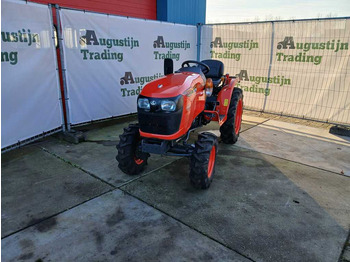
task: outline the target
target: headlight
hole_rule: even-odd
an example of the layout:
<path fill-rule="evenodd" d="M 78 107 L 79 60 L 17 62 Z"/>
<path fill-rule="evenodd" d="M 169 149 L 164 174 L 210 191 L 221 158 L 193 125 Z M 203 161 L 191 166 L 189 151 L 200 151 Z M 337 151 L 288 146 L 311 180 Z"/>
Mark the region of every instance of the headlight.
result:
<path fill-rule="evenodd" d="M 161 109 L 164 111 L 175 111 L 176 107 L 176 103 L 174 101 L 170 100 L 162 100 L 161 103 Z"/>
<path fill-rule="evenodd" d="M 148 99 L 146 98 L 139 98 L 138 103 L 138 107 L 140 108 L 149 110 L 150 108 L 150 104 Z"/>

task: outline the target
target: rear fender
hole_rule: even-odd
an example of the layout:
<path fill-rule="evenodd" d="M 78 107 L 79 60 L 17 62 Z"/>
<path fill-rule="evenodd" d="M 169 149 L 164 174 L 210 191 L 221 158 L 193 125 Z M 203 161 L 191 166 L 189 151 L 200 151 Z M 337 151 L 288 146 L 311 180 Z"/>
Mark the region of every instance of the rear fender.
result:
<path fill-rule="evenodd" d="M 232 94 L 236 84 L 238 83 L 238 78 L 229 78 L 228 81 L 229 81 L 221 90 L 218 94 L 217 101 L 219 104 L 217 108 L 218 114 L 219 112 L 220 117 L 223 117 L 224 115 L 224 119 L 221 120 L 224 122 L 226 120 L 229 107 L 231 99 Z"/>

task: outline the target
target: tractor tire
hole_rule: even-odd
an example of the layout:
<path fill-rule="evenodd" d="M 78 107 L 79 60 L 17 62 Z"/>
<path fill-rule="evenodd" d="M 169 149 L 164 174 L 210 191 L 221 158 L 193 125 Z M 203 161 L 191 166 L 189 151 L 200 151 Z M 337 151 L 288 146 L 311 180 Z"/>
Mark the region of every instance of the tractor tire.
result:
<path fill-rule="evenodd" d="M 234 88 L 234 90 L 232 94 L 230 103 L 227 116 L 227 119 L 220 128 L 221 138 L 222 141 L 226 144 L 233 144 L 237 142 L 239 136 L 240 128 L 241 130 L 241 125 L 243 110 L 243 95 L 242 90 L 238 88 Z"/>
<path fill-rule="evenodd" d="M 198 135 L 198 139 L 195 145 L 195 148 L 190 160 L 190 176 L 189 174 L 191 184 L 196 188 L 207 189 L 210 185 L 212 181 L 215 170 L 215 162 L 218 149 L 218 141 L 217 137 L 213 134 L 208 132 L 204 132 Z"/>
<path fill-rule="evenodd" d="M 124 133 L 119 136 L 120 140 L 117 146 L 118 153 L 116 158 L 119 163 L 118 167 L 125 173 L 131 175 L 136 175 L 142 172 L 147 164 L 147 160 L 150 155 L 147 153 L 139 152 L 138 147 L 141 139 L 140 137 L 138 124 L 130 124 L 128 128 L 124 128 Z"/>

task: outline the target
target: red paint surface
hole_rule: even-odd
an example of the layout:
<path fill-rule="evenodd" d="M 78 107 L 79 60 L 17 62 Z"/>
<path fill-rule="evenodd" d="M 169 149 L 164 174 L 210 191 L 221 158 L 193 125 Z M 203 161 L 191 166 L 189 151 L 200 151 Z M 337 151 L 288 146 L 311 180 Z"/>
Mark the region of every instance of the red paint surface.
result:
<path fill-rule="evenodd" d="M 219 93 L 218 96 L 217 100 L 219 103 L 219 105 L 217 109 L 219 113 L 219 115 L 225 115 L 225 117 L 227 117 L 229 106 L 233 90 L 234 90 L 235 86 L 238 82 L 237 78 L 229 78 L 226 82 L 226 84 Z M 225 101 L 227 98 L 227 104 L 225 107 Z"/>
<path fill-rule="evenodd" d="M 57 4 L 61 7 L 64 7 L 78 9 L 89 11 L 126 16 L 156 20 L 157 16 L 156 13 L 156 0 L 120 0 L 116 1 L 100 0 L 58 0 L 54 1 L 40 0 L 34 0 L 33 2 L 39 3 L 46 4 L 52 3 Z"/>
<path fill-rule="evenodd" d="M 206 95 L 204 88 L 204 82 L 202 78 L 199 74 L 188 72 L 171 74 L 148 83 L 142 90 L 141 95 L 148 97 L 155 97 L 160 98 L 175 97 L 182 94 L 183 96 L 183 109 L 181 121 L 179 129 L 176 133 L 169 135 L 164 135 L 147 133 L 140 130 L 140 134 L 142 137 L 153 138 L 164 140 L 173 140 L 185 135 L 190 128 L 194 119 L 204 110 Z M 195 90 L 187 95 L 184 94 L 189 90 Z"/>
<path fill-rule="evenodd" d="M 148 97 L 162 98 L 175 97 L 183 93 L 191 87 L 194 87 L 197 83 L 203 86 L 204 84 L 202 79 L 199 74 L 188 72 L 178 73 L 170 74 L 161 78 L 159 78 L 147 84 L 142 90 L 141 95 Z"/>
<path fill-rule="evenodd" d="M 211 150 L 210 157 L 209 155 L 208 170 L 208 178 L 210 178 L 212 176 L 215 164 L 216 154 L 216 146 L 213 146 Z"/>
<path fill-rule="evenodd" d="M 237 136 L 240 130 L 242 118 L 243 110 L 243 102 L 241 98 L 238 103 L 236 111 L 235 126 L 235 132 Z"/>

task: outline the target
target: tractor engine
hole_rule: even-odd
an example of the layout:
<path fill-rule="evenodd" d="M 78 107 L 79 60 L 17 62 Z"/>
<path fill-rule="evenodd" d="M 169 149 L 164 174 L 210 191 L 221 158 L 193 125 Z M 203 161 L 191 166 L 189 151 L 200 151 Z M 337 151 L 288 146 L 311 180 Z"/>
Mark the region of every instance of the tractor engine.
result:
<path fill-rule="evenodd" d="M 138 98 L 137 104 L 138 118 L 140 129 L 140 133 L 142 137 L 157 138 L 161 135 L 162 139 L 169 140 L 177 139 L 187 133 L 191 126 L 194 119 L 204 110 L 206 95 L 204 89 L 204 78 L 199 74 L 195 74 L 191 72 L 182 72 L 165 76 L 147 84 L 143 89 Z"/>

